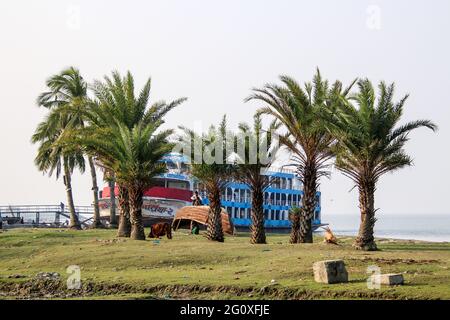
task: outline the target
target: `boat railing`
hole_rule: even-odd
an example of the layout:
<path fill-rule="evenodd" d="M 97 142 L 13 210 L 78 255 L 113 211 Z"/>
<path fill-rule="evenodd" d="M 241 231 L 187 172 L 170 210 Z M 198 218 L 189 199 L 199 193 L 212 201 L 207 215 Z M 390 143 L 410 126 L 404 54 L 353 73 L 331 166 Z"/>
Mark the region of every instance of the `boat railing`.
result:
<path fill-rule="evenodd" d="M 280 167 L 271 166 L 264 171 L 267 173 L 286 173 L 296 175 L 297 171 L 294 169 L 290 169 L 284 166 Z"/>

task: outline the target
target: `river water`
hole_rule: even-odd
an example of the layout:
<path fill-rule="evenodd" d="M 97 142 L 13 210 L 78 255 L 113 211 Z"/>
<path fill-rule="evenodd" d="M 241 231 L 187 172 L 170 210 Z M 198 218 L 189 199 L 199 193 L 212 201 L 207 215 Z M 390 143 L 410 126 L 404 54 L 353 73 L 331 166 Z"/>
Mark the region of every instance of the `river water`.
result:
<path fill-rule="evenodd" d="M 378 214 L 375 229 L 375 236 L 381 238 L 406 239 L 445 242 L 450 242 L 450 215 L 422 214 L 420 215 L 416 214 L 412 215 L 404 214 Z M 356 236 L 359 225 L 359 214 L 354 214 L 330 215 L 322 214 L 322 222 L 328 223 L 332 231 L 337 235 L 343 235 Z"/>

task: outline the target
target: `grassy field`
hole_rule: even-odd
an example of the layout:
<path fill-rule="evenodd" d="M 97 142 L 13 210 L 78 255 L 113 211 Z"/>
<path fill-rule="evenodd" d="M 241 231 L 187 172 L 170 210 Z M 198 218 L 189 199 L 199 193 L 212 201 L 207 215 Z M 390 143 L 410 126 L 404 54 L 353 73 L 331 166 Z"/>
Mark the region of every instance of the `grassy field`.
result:
<path fill-rule="evenodd" d="M 225 243 L 210 242 L 202 236 L 193 236 L 184 231 L 175 232 L 173 240 L 168 239 L 139 241 L 116 239 L 114 230 L 98 230 L 76 231 L 52 229 L 15 229 L 0 232 L 0 298 L 45 298 L 94 299 L 159 298 L 256 299 L 260 298 L 271 299 L 450 299 L 450 244 L 413 241 L 385 240 L 378 241 L 381 252 L 358 252 L 351 247 L 352 239 L 343 237 L 340 246 L 323 244 L 321 236 L 315 238 L 315 244 L 289 245 L 287 235 L 268 235 L 268 245 L 249 245 L 248 233 L 226 238 Z M 327 259 L 344 259 L 349 275 L 349 283 L 329 285 L 315 283 L 312 274 L 312 262 Z M 380 267 L 382 273 L 404 273 L 405 286 L 383 287 L 379 290 L 367 289 L 367 267 L 373 265 Z M 78 290 L 67 290 L 65 280 L 68 275 L 65 269 L 70 265 L 78 265 L 81 269 L 82 288 Z M 58 272 L 62 278 L 58 283 L 39 282 L 34 276 L 39 272 Z"/>

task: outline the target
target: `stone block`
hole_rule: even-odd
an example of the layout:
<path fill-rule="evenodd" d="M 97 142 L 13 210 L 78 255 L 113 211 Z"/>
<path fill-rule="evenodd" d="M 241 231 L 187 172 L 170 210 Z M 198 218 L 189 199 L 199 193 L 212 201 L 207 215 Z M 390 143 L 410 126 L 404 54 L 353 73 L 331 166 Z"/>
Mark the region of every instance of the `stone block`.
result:
<path fill-rule="evenodd" d="M 390 285 L 401 285 L 404 283 L 404 279 L 402 274 L 381 274 L 377 275 L 372 275 L 371 277 L 371 281 L 373 284 Z"/>
<path fill-rule="evenodd" d="M 316 282 L 331 284 L 336 283 L 343 283 L 348 282 L 348 274 L 343 260 L 326 260 L 324 261 L 315 262 L 313 265 L 314 278 Z"/>

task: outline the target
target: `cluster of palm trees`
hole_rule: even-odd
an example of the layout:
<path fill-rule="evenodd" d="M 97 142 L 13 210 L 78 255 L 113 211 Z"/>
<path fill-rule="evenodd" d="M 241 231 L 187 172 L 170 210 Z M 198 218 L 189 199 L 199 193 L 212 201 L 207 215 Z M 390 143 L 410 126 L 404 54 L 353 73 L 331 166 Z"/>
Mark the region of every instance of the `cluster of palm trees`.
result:
<path fill-rule="evenodd" d="M 207 192 L 209 203 L 209 210 L 206 237 L 214 241 L 224 242 L 221 220 L 221 194 L 231 178 L 248 185 L 252 194 L 251 227 L 251 243 L 267 243 L 264 228 L 264 192 L 272 182 L 268 175 L 261 174 L 270 167 L 280 146 L 289 150 L 293 165 L 303 185 L 302 207 L 291 210 L 292 229 L 290 243 L 312 243 L 312 220 L 317 204 L 316 194 L 321 178 L 330 175 L 329 168 L 332 164 L 354 182 L 359 191 L 359 204 L 361 215 L 360 230 L 355 242 L 356 248 L 375 251 L 374 233 L 375 215 L 374 196 L 377 182 L 383 174 L 410 165 L 413 161 L 403 150 L 412 130 L 421 127 L 438 129 L 431 121 L 421 120 L 399 125 L 407 95 L 397 102 L 393 102 L 394 86 L 380 82 L 378 95 L 368 79 L 355 80 L 346 88 L 338 80 L 331 85 L 323 78 L 318 70 L 312 81 L 303 86 L 290 77 L 280 76 L 281 84 L 270 84 L 254 89 L 246 101 L 254 100 L 263 104 L 255 115 L 253 124 L 240 123 L 238 132 L 234 133 L 228 130 L 225 116 L 218 126 L 212 126 L 205 134 L 180 126 L 180 133 L 174 136 L 174 130 L 161 130 L 165 114 L 186 100 L 182 98 L 169 103 L 162 101 L 149 105 L 150 79 L 136 97 L 133 78 L 129 72 L 123 78 L 118 72 L 88 86 L 76 68 L 70 68 L 47 80 L 48 91 L 40 95 L 38 104 L 49 109 L 48 115 L 38 126 L 31 140 L 40 145 L 35 161 L 40 170 L 58 176 L 63 171 L 71 219 L 70 227 L 81 228 L 74 209 L 70 175 L 76 167 L 84 171 L 86 158 L 91 169 L 94 198 L 94 227 L 101 226 L 98 205 L 98 191 L 95 167 L 101 167 L 111 188 L 118 186 L 119 221 L 118 236 L 145 239 L 141 210 L 144 190 L 153 185 L 155 177 L 167 170 L 161 161 L 162 157 L 176 146 L 189 151 L 191 174 L 201 182 Z M 269 128 L 263 129 L 262 116 L 268 116 L 272 119 Z M 209 158 L 195 159 L 198 150 L 202 155 L 209 154 Z M 228 158 L 230 146 L 235 153 L 234 159 Z"/>
<path fill-rule="evenodd" d="M 374 198 L 377 182 L 382 175 L 412 164 L 412 160 L 404 151 L 405 144 L 409 139 L 409 132 L 422 126 L 437 131 L 437 126 L 429 120 L 419 120 L 399 125 L 408 94 L 394 103 L 394 84 L 386 85 L 383 81 L 379 85 L 378 95 L 369 79 L 354 80 L 348 87 L 344 87 L 338 80 L 331 85 L 317 71 L 311 83 L 306 83 L 303 87 L 290 77 L 280 76 L 282 85 L 269 84 L 254 90 L 252 95 L 246 100 L 255 100 L 264 103 L 258 112 L 272 117 L 287 130 L 280 138 L 281 143 L 292 153 L 297 172 L 303 184 L 302 207 L 291 214 L 293 221 L 290 242 L 312 242 L 311 220 L 316 206 L 316 192 L 321 178 L 330 174 L 328 167 L 334 162 L 335 167 L 353 181 L 359 192 L 360 224 L 359 232 L 355 242 L 355 247 L 364 250 L 377 250 L 374 238 L 375 211 Z M 357 91 L 351 92 L 356 83 Z"/>
<path fill-rule="evenodd" d="M 134 80 L 130 73 L 123 77 L 118 72 L 113 72 L 111 77 L 106 76 L 103 81 L 95 81 L 91 86 L 85 82 L 76 68 L 70 68 L 50 78 L 47 82 L 49 90 L 38 97 L 38 105 L 49 108 L 49 112 L 44 121 L 39 124 L 31 141 L 39 144 L 38 153 L 34 161 L 39 169 L 51 175 L 56 171 L 57 178 L 64 167 L 64 182 L 66 186 L 68 205 L 70 209 L 70 228 L 80 229 L 80 224 L 75 211 L 71 183 L 71 176 L 74 169 L 78 168 L 83 172 L 85 164 L 84 159 L 88 158 L 92 175 L 94 198 L 94 216 L 93 227 L 101 227 L 98 203 L 98 190 L 95 171 L 95 165 L 102 168 L 113 189 L 110 194 L 114 194 L 114 185 L 118 184 L 119 220 L 118 236 L 130 237 L 134 239 L 145 239 L 142 217 L 142 202 L 144 190 L 152 185 L 154 177 L 165 171 L 165 167 L 159 160 L 174 147 L 167 139 L 173 130 L 158 130 L 164 122 L 163 118 L 169 111 L 182 103 L 185 97 L 168 103 L 162 100 L 149 105 L 149 98 L 151 83 L 150 78 L 137 96 L 135 95 Z M 88 94 L 88 90 L 92 91 L 92 98 Z"/>

